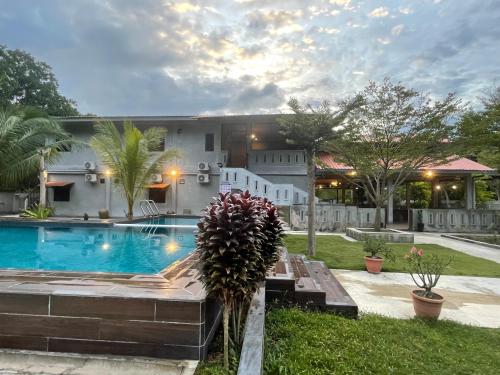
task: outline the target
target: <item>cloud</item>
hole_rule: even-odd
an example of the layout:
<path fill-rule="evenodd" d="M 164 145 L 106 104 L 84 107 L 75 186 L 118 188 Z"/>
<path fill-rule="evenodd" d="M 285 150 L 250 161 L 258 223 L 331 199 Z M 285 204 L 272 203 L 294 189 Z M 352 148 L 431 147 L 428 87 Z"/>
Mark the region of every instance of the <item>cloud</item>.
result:
<path fill-rule="evenodd" d="M 471 0 L 458 7 L 451 1 L 436 3 L 432 1 L 398 2 L 391 0 L 377 2 L 338 0 L 310 0 L 305 7 L 303 0 L 246 0 L 221 2 L 214 0 L 159 1 L 155 0 L 54 0 L 47 2 L 24 0 L 20 2 L 2 2 L 0 9 L 0 33 L 3 45 L 28 51 L 52 66 L 63 94 L 76 100 L 81 112 L 103 115 L 216 114 L 278 112 L 286 109 L 286 102 L 290 95 L 315 104 L 325 99 L 334 101 L 361 89 L 370 80 L 380 80 L 388 76 L 409 86 L 440 96 L 454 90 L 466 100 L 474 101 L 476 96 L 500 75 L 498 41 L 500 37 L 500 10 L 496 0 Z"/>
<path fill-rule="evenodd" d="M 404 28 L 404 25 L 402 24 L 401 24 L 394 26 L 391 30 L 391 34 L 396 36 L 400 35 Z"/>
<path fill-rule="evenodd" d="M 371 11 L 369 14 L 370 17 L 377 17 L 375 18 L 385 17 L 389 15 L 389 10 L 385 7 L 380 7 Z"/>

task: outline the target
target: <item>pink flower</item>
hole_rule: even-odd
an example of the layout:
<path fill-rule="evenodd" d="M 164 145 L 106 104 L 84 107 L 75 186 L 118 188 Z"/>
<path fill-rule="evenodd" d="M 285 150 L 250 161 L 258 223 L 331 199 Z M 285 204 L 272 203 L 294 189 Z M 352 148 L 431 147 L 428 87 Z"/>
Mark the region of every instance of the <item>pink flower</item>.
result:
<path fill-rule="evenodd" d="M 419 249 L 417 253 L 417 255 L 421 257 L 421 255 L 422 257 L 424 253 L 423 249 Z"/>
<path fill-rule="evenodd" d="M 410 249 L 410 253 L 413 254 L 417 253 L 417 250 L 415 246 L 414 246 Z"/>

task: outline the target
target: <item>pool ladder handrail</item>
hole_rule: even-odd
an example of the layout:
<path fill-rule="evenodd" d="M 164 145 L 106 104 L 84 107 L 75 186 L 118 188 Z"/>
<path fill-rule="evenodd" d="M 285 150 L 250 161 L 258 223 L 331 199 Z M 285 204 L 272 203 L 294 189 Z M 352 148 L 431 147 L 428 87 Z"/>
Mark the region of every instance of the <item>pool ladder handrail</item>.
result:
<path fill-rule="evenodd" d="M 161 215 L 159 210 L 156 204 L 153 200 L 143 200 L 141 201 L 140 202 L 140 207 L 142 212 L 145 217 L 152 217 L 159 216 Z"/>

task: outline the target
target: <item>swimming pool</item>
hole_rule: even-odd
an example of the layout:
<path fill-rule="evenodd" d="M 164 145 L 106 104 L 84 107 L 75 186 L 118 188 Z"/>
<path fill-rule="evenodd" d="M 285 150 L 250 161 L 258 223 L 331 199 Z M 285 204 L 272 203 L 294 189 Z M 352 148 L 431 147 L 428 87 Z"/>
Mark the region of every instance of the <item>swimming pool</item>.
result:
<path fill-rule="evenodd" d="M 126 226 L 130 227 L 146 225 L 152 225 L 164 227 L 171 227 L 190 228 L 195 229 L 198 221 L 198 217 L 182 217 L 162 216 L 157 217 L 147 218 L 135 220 L 132 222 L 118 223 L 114 225 L 119 226 Z"/>
<path fill-rule="evenodd" d="M 187 219 L 191 225 L 187 228 L 179 227 L 169 228 L 148 226 L 95 228 L 81 226 L 63 227 L 38 226 L 0 227 L 0 269 L 16 269 L 54 271 L 108 272 L 150 274 L 157 273 L 174 262 L 186 256 L 195 249 L 195 237 L 192 227 L 197 220 Z"/>

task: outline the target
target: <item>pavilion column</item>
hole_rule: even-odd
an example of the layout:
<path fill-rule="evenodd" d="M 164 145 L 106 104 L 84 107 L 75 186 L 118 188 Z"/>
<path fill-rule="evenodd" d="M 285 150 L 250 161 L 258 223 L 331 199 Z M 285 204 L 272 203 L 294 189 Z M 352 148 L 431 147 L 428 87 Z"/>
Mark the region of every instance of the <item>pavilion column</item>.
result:
<path fill-rule="evenodd" d="M 474 180 L 471 174 L 468 174 L 465 178 L 465 182 L 464 186 L 465 188 L 465 208 L 469 210 L 471 209 L 475 209 L 476 208 L 475 201 L 475 185 Z"/>
<path fill-rule="evenodd" d="M 387 215 L 386 213 L 387 220 L 387 224 L 392 224 L 393 222 L 394 201 L 393 193 L 392 188 L 392 181 L 390 178 L 387 182 L 387 188 L 389 192 L 389 194 L 387 200 Z"/>
<path fill-rule="evenodd" d="M 436 179 L 432 181 L 432 191 L 431 208 L 434 209 L 438 209 L 439 207 L 439 189 L 437 188 L 439 184 L 439 181 Z"/>

